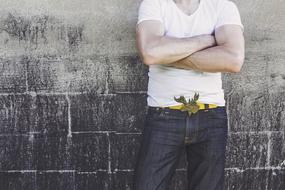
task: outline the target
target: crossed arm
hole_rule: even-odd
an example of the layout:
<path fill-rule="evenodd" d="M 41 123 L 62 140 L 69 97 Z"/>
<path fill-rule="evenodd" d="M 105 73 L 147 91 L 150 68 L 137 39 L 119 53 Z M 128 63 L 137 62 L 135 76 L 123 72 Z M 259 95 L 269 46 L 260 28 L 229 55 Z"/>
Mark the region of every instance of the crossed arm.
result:
<path fill-rule="evenodd" d="M 190 69 L 205 72 L 233 72 L 231 73 L 239 72 L 243 64 L 244 58 L 244 39 L 241 27 L 237 25 L 224 25 L 216 29 L 214 35 L 202 35 L 185 38 L 178 38 L 166 36 L 164 34 L 164 29 L 160 21 L 149 20 L 148 21 L 144 21 L 137 25 L 136 32 L 137 41 L 137 46 L 140 55 L 143 61 L 146 65 L 157 64 L 163 64 L 167 66 L 183 69 Z"/>

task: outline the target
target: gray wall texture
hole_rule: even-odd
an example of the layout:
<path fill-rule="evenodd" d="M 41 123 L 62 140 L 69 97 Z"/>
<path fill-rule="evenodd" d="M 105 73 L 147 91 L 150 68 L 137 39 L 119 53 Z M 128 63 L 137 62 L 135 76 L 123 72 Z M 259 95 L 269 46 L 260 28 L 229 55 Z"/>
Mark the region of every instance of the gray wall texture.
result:
<path fill-rule="evenodd" d="M 133 1 L 129 0 L 59 0 L 0 0 L 0 119 L 0 190 L 7 190 L 86 190 L 131 190 L 132 184 L 133 168 L 139 145 L 146 111 L 147 66 L 141 63 L 135 48 L 135 25 L 137 18 L 137 11 L 140 0 Z M 241 73 L 223 73 L 223 82 L 229 119 L 229 135 L 227 147 L 226 175 L 225 188 L 229 190 L 278 190 L 285 189 L 285 76 L 285 2 L 281 0 L 236 0 L 245 27 L 246 57 Z M 174 176 L 171 190 L 184 190 L 186 183 L 185 157 L 183 156 Z"/>

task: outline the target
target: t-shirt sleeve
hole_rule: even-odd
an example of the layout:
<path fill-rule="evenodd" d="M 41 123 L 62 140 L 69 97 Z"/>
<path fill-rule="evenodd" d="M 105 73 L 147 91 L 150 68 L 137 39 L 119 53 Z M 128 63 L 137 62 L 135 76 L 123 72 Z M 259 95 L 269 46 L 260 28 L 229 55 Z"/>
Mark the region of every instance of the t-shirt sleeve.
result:
<path fill-rule="evenodd" d="M 161 13 L 160 4 L 158 0 L 144 0 L 140 3 L 138 13 L 138 19 L 137 23 L 138 25 L 141 21 L 148 20 L 157 20 L 163 22 L 162 19 Z"/>
<path fill-rule="evenodd" d="M 218 16 L 217 21 L 215 27 L 215 29 L 223 25 L 230 24 L 234 24 L 239 25 L 242 29 L 242 31 L 244 31 L 244 27 L 241 21 L 241 19 L 239 11 L 235 3 L 231 1 L 227 0 L 224 0 L 221 6 L 221 8 L 219 12 L 218 11 Z"/>

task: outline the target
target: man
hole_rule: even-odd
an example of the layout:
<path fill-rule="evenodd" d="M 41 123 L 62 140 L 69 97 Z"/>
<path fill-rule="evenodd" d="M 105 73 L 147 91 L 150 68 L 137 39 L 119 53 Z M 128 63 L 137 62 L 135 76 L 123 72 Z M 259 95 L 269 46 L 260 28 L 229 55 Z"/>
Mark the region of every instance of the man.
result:
<path fill-rule="evenodd" d="M 244 46 L 243 27 L 238 9 L 234 2 L 227 0 L 142 0 L 139 9 L 139 15 L 136 30 L 138 50 L 144 64 L 149 65 L 149 76 L 147 97 L 148 109 L 145 126 L 143 130 L 141 144 L 134 173 L 134 190 L 164 190 L 169 189 L 170 183 L 178 163 L 182 151 L 186 151 L 188 190 L 223 190 L 225 159 L 225 152 L 228 128 L 228 122 L 221 77 L 221 72 L 236 73 L 240 71 L 244 61 Z M 196 92 L 199 96 L 198 100 L 191 102 L 199 107 L 197 112 L 188 114 L 189 110 L 185 110 L 188 100 L 193 98 Z M 176 98 L 184 95 L 187 103 L 179 103 Z"/>

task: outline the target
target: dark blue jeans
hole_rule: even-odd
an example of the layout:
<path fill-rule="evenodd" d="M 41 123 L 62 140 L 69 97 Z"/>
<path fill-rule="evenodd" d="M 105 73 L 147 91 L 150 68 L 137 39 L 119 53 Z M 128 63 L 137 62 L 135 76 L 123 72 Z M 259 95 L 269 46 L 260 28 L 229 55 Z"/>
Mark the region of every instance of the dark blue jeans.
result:
<path fill-rule="evenodd" d="M 187 190 L 223 190 L 224 181 L 225 153 L 226 148 L 228 127 L 227 122 L 227 113 L 225 107 L 210 108 L 199 111 L 193 115 L 189 116 L 187 112 L 165 108 L 148 107 L 148 111 L 146 117 L 146 122 L 142 134 L 142 138 L 134 172 L 134 190 L 169 190 L 172 178 L 179 161 L 182 151 L 186 151 L 187 169 Z"/>

